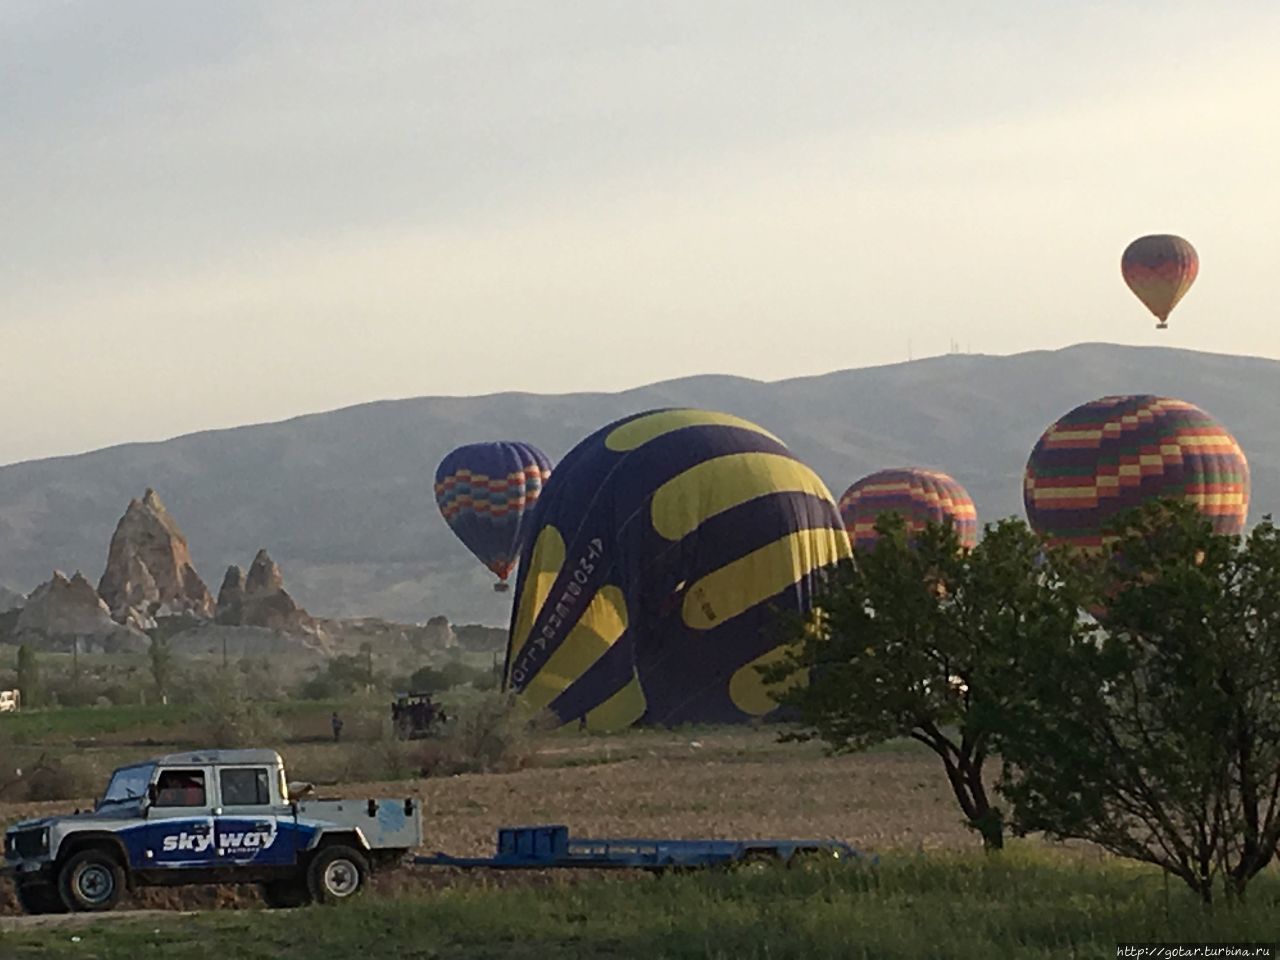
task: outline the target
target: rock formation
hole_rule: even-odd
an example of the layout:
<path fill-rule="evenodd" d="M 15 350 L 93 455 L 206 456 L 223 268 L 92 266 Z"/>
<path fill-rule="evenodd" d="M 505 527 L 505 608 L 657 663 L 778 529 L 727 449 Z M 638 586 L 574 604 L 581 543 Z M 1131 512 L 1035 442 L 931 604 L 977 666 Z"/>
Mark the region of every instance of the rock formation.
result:
<path fill-rule="evenodd" d="M 108 561 L 97 590 L 116 621 L 140 628 L 154 626 L 156 616 L 187 615 L 202 619 L 212 618 L 215 611 L 214 599 L 194 569 L 186 539 L 154 490 L 148 489 L 141 500 L 132 500 L 117 527 L 110 545 Z"/>
<path fill-rule="evenodd" d="M 316 620 L 297 604 L 285 588 L 282 572 L 263 548 L 256 555 L 247 575 L 241 583 L 239 570 L 236 566 L 229 569 L 225 578 L 218 605 L 218 622 L 230 625 L 263 627 L 288 632 L 316 633 L 320 628 Z"/>
<path fill-rule="evenodd" d="M 147 649 L 147 637 L 138 631 L 114 622 L 106 605 L 90 583 L 78 572 L 69 580 L 60 572 L 55 571 L 51 579 L 34 590 L 23 607 L 14 629 L 15 642 L 31 642 L 35 645 L 51 649 L 70 649 L 73 643 L 78 643 L 81 652 L 111 652 Z"/>
<path fill-rule="evenodd" d="M 239 566 L 233 565 L 227 568 L 217 599 L 216 612 L 216 622 L 225 625 L 235 625 L 241 622 L 245 592 L 245 577 Z"/>
<path fill-rule="evenodd" d="M 426 623 L 423 633 L 423 645 L 432 649 L 444 649 L 456 647 L 458 643 L 455 633 L 447 617 L 440 615 L 431 617 Z"/>

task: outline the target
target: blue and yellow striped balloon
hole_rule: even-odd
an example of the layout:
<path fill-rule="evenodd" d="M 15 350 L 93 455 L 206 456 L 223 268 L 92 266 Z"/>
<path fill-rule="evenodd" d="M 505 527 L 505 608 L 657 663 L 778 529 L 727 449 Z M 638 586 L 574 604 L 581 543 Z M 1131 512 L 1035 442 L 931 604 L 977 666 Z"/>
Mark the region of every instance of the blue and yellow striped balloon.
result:
<path fill-rule="evenodd" d="M 506 666 L 506 681 L 529 711 L 548 709 L 563 723 L 612 730 L 635 724 L 744 721 L 767 714 L 777 706 L 755 667 L 780 656 L 779 611 L 807 611 L 821 571 L 851 554 L 838 511 L 824 483 L 771 433 L 731 415 L 692 409 L 645 412 L 610 424 L 583 441 L 565 457 L 543 489 L 521 559 Z"/>

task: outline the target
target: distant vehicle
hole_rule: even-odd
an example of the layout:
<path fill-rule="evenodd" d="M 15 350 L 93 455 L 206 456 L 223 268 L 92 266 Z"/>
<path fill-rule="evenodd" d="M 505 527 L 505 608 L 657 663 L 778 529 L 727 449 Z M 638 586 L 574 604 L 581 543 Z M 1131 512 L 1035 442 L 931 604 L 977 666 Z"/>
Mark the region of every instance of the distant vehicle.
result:
<path fill-rule="evenodd" d="M 280 755 L 272 749 L 199 751 L 165 756 L 116 770 L 93 811 L 24 821 L 10 826 L 5 834 L 5 871 L 14 874 L 17 897 L 25 911 L 32 914 L 111 910 L 128 887 L 218 883 L 259 883 L 268 906 L 285 907 L 345 901 L 361 890 L 373 868 L 397 864 L 422 841 L 421 805 L 418 799 L 316 800 L 292 798 Z"/>
<path fill-rule="evenodd" d="M 449 719 L 442 706 L 434 702 L 432 695 L 423 693 L 403 693 L 397 695 L 397 699 L 392 703 L 391 714 L 394 728 L 398 739 L 419 739 L 430 736 L 442 730 Z"/>
<path fill-rule="evenodd" d="M 18 712 L 21 708 L 21 692 L 17 689 L 10 690 L 0 690 L 0 713 L 11 712 Z"/>

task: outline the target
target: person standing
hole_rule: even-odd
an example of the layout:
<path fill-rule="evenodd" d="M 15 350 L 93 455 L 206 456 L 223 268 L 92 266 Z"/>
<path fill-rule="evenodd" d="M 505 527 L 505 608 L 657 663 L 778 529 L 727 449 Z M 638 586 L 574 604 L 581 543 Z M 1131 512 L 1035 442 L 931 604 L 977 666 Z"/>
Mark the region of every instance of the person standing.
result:
<path fill-rule="evenodd" d="M 340 739 L 343 726 L 343 721 L 335 710 L 331 717 L 331 724 L 333 735 L 334 743 L 340 742 Z"/>

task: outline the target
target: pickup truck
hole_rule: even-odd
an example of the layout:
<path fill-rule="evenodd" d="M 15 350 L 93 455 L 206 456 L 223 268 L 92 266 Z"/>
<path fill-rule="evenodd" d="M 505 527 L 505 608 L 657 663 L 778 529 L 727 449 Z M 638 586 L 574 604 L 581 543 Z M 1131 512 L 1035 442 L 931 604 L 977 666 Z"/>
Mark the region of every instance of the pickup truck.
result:
<path fill-rule="evenodd" d="M 418 799 L 316 800 L 291 798 L 281 755 L 271 749 L 198 751 L 164 756 L 116 770 L 92 811 L 20 822 L 7 828 L 4 847 L 5 872 L 13 875 L 18 901 L 29 914 L 111 910 L 128 887 L 220 883 L 258 883 L 269 907 L 294 907 L 313 902 L 336 903 L 349 899 L 363 888 L 372 868 L 397 863 L 422 842 L 421 805 Z"/>

